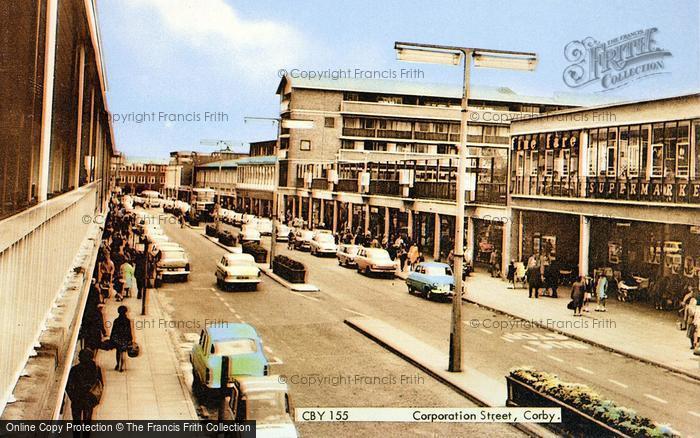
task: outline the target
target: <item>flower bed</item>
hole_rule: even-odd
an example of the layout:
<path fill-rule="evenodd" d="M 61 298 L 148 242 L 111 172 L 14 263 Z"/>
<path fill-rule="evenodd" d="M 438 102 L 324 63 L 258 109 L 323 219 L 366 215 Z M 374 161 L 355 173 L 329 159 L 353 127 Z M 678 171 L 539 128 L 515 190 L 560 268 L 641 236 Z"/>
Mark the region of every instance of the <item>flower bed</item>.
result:
<path fill-rule="evenodd" d="M 634 410 L 616 405 L 612 400 L 605 399 L 585 385 L 566 382 L 562 381 L 555 375 L 525 367 L 511 369 L 508 379 L 508 405 L 513 406 L 562 407 L 562 421 L 560 425 L 552 424 L 553 429 L 559 428 L 574 435 L 597 436 L 674 437 L 680 435 L 668 426 L 655 424 L 651 419 L 638 415 Z"/>
<path fill-rule="evenodd" d="M 226 246 L 230 246 L 232 247 L 236 245 L 236 238 L 231 232 L 227 231 L 222 231 L 224 232 L 219 233 L 218 238 L 220 243 Z"/>
<path fill-rule="evenodd" d="M 279 255 L 273 261 L 273 272 L 291 283 L 304 283 L 306 276 L 306 267 L 301 263 L 285 256 Z"/>
<path fill-rule="evenodd" d="M 218 233 L 215 225 L 206 225 L 205 230 L 205 234 L 208 236 L 213 237 L 217 237 L 218 235 Z"/>
<path fill-rule="evenodd" d="M 252 242 L 247 242 L 242 245 L 242 249 L 243 253 L 249 254 L 253 256 L 257 264 L 258 263 L 265 263 L 267 259 L 267 250 L 260 245 L 256 243 Z"/>

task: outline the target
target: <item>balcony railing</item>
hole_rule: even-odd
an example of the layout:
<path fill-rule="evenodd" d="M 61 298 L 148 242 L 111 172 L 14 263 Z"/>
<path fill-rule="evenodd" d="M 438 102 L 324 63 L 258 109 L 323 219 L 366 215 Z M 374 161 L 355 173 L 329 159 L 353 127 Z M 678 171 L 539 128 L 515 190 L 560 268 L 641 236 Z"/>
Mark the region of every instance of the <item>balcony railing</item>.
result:
<path fill-rule="evenodd" d="M 398 180 L 370 180 L 369 194 L 373 195 L 400 196 L 400 186 Z"/>
<path fill-rule="evenodd" d="M 419 140 L 438 141 L 448 141 L 448 133 L 427 132 L 423 132 L 417 131 L 415 134 L 415 139 Z"/>
<path fill-rule="evenodd" d="M 383 138 L 412 139 L 412 131 L 392 130 L 387 130 L 377 129 L 377 137 Z"/>
<path fill-rule="evenodd" d="M 506 205 L 507 201 L 507 185 L 505 182 L 501 183 L 492 183 L 478 182 L 477 184 L 475 196 L 475 202 L 480 203 L 487 204 Z"/>
<path fill-rule="evenodd" d="M 336 185 L 336 191 L 341 192 L 345 192 L 358 193 L 358 181 L 355 177 L 355 179 L 339 179 Z"/>
<path fill-rule="evenodd" d="M 344 127 L 342 131 L 344 136 L 363 137 L 376 137 L 376 133 L 374 129 L 356 128 L 352 128 Z"/>
<path fill-rule="evenodd" d="M 315 178 L 312 180 L 312 184 L 311 189 L 324 190 L 328 190 L 329 185 L 328 182 L 327 178 Z"/>
<path fill-rule="evenodd" d="M 415 198 L 445 200 L 456 200 L 456 184 L 448 181 L 415 181 L 411 195 Z"/>

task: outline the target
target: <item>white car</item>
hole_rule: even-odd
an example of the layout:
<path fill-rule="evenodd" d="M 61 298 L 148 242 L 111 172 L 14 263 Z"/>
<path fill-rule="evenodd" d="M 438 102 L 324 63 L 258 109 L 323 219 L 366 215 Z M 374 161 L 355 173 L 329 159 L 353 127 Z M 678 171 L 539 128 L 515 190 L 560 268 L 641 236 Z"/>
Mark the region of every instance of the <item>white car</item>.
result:
<path fill-rule="evenodd" d="M 238 284 L 254 285 L 257 289 L 257 285 L 261 280 L 261 270 L 257 265 L 252 255 L 239 253 L 226 253 L 217 264 L 215 273 L 217 284 L 222 290 L 227 286 Z"/>
<path fill-rule="evenodd" d="M 295 250 L 310 250 L 310 243 L 314 236 L 313 231 L 299 229 L 295 232 L 293 244 Z"/>
<path fill-rule="evenodd" d="M 345 244 L 341 243 L 338 247 L 336 254 L 340 266 L 355 266 L 355 257 L 360 247 L 358 245 L 350 244 Z"/>
<path fill-rule="evenodd" d="M 288 241 L 289 239 L 289 235 L 290 229 L 287 225 L 283 224 L 278 224 L 276 227 L 276 241 Z"/>
<path fill-rule="evenodd" d="M 238 212 L 233 212 L 231 215 L 231 223 L 235 225 L 239 225 L 242 224 L 243 216 L 243 214 Z"/>
<path fill-rule="evenodd" d="M 243 214 L 241 218 L 241 224 L 247 224 L 256 219 L 256 216 L 251 214 Z"/>
<path fill-rule="evenodd" d="M 393 278 L 398 265 L 399 264 L 391 259 L 389 254 L 386 250 L 379 248 L 368 248 L 360 247 L 354 259 L 357 266 L 358 273 L 363 273 L 368 274 L 373 273 L 382 274 L 386 274 Z"/>
<path fill-rule="evenodd" d="M 242 228 L 240 234 L 240 240 L 243 242 L 260 242 L 261 238 L 260 232 L 256 229 L 254 225 L 245 224 Z"/>
<path fill-rule="evenodd" d="M 335 255 L 337 250 L 335 239 L 333 235 L 329 233 L 317 233 L 309 243 L 310 247 L 310 253 L 315 256 L 326 255 Z"/>
<path fill-rule="evenodd" d="M 152 247 L 160 250 L 163 251 L 167 249 L 182 249 L 182 248 L 178 243 L 167 240 L 160 240 L 160 239 L 153 242 Z"/>
<path fill-rule="evenodd" d="M 258 231 L 259 231 L 261 235 L 271 235 L 272 233 L 272 221 L 268 218 L 258 218 L 255 222 L 255 226 Z"/>
<path fill-rule="evenodd" d="M 156 278 L 158 283 L 162 282 L 166 279 L 172 278 L 187 281 L 190 273 L 190 265 L 189 260 L 183 248 L 166 248 L 161 250 L 161 259 L 157 262 L 156 267 L 157 276 Z"/>

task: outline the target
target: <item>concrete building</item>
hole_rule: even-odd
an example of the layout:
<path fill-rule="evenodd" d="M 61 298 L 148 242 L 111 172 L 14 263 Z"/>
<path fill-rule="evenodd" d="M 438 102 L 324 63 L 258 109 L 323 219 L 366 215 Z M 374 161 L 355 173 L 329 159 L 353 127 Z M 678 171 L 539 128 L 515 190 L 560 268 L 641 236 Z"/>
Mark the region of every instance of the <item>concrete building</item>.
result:
<path fill-rule="evenodd" d="M 279 181 L 280 207 L 286 217 L 302 217 L 312 226 L 322 226 L 336 230 L 350 229 L 390 236 L 403 232 L 415 239 L 426 253 L 438 258 L 447 254 L 452 246 L 455 222 L 456 148 L 459 141 L 461 88 L 455 87 L 403 82 L 362 80 L 303 80 L 284 77 L 276 91 L 280 98 L 280 116 L 282 120 L 310 120 L 315 126 L 311 129 L 281 128 L 279 138 Z M 487 262 L 492 251 L 508 246 L 509 222 L 496 219 L 508 216 L 507 191 L 510 120 L 573 107 L 572 101 L 519 95 L 507 88 L 473 87 L 470 102 L 470 118 L 468 131 L 469 163 L 468 205 L 464 213 L 468 217 L 467 247 L 469 258 Z"/>
<path fill-rule="evenodd" d="M 522 259 L 534 253 L 545 253 L 585 275 L 604 268 L 617 273 L 653 279 L 663 276 L 683 276 L 697 284 L 700 261 L 700 93 L 682 96 L 561 111 L 541 117 L 512 122 L 510 205 L 514 230 L 512 257 Z"/>
<path fill-rule="evenodd" d="M 77 332 L 97 250 L 95 242 L 110 189 L 110 159 L 116 153 L 105 93 L 107 86 L 94 0 L 37 1 L 9 0 L 0 3 L 0 72 L 0 196 L 0 353 L 0 410 L 3 419 L 60 418 L 67 369 L 72 362 Z"/>
<path fill-rule="evenodd" d="M 169 159 L 163 159 L 140 157 L 125 157 L 121 156 L 112 162 L 111 169 L 115 183 L 126 193 L 131 193 L 136 194 L 146 190 L 153 190 L 163 193 L 166 185 L 166 176 L 169 165 Z"/>

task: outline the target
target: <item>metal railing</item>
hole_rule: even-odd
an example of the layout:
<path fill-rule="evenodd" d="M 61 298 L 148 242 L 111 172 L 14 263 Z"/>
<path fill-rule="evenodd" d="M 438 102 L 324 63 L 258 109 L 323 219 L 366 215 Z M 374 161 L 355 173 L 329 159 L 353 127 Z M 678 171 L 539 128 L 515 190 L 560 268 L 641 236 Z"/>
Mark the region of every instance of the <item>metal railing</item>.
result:
<path fill-rule="evenodd" d="M 369 192 L 371 195 L 400 196 L 400 186 L 398 180 L 370 180 Z"/>
<path fill-rule="evenodd" d="M 63 287 L 75 257 L 86 235 L 96 220 L 102 220 L 95 216 L 98 206 L 99 189 L 102 184 L 99 180 L 88 185 L 54 198 L 0 221 L 0 334 L 0 350 L 2 357 L 0 361 L 0 411 L 2 411 L 26 362 L 46 324 L 56 297 Z"/>

